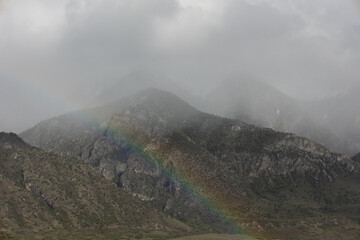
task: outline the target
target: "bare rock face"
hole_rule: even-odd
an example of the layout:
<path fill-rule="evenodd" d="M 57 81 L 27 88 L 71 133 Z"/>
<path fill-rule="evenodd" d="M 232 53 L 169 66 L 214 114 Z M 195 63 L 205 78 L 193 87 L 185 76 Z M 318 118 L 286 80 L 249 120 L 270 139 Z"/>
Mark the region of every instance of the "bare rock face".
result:
<path fill-rule="evenodd" d="M 356 221 L 360 205 L 359 172 L 360 167 L 358 162 L 344 155 L 331 153 L 328 149 L 305 138 L 264 128 L 260 128 L 235 120 L 231 120 L 200 112 L 171 93 L 154 89 L 150 89 L 103 107 L 65 115 L 42 122 L 21 135 L 28 142 L 47 151 L 52 151 L 62 155 L 75 157 L 91 165 L 105 177 L 142 200 L 150 203 L 169 214 L 190 223 L 222 229 L 227 228 L 207 202 L 211 200 L 235 222 L 242 226 L 254 231 L 285 238 L 289 228 L 301 239 L 310 236 L 315 230 L 309 222 L 309 218 L 319 224 L 331 215 L 336 219 L 345 219 L 354 232 L 358 227 Z M 332 231 L 341 231 L 341 224 L 332 224 Z M 300 220 L 305 221 L 306 229 L 296 223 Z M 349 236 L 354 233 L 349 230 Z"/>

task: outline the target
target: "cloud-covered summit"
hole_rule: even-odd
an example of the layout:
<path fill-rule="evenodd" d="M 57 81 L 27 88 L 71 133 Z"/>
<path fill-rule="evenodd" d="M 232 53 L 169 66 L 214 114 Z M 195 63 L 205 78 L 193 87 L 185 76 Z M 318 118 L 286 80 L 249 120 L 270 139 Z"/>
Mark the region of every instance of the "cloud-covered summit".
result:
<path fill-rule="evenodd" d="M 149 1 L 133 0 L 67 0 L 57 1 L 35 0 L 24 1 L 16 0 L 0 1 L 0 74 L 1 92 L 11 91 L 13 98 L 0 94 L 0 110 L 5 112 L 15 108 L 32 110 L 33 117 L 27 116 L 24 125 L 31 125 L 39 120 L 38 113 L 47 116 L 82 107 L 93 100 L 93 96 L 112 85 L 120 78 L 138 69 L 148 69 L 168 76 L 179 85 L 197 94 L 210 91 L 221 81 L 230 75 L 246 73 L 271 84 L 284 91 L 291 96 L 304 99 L 317 98 L 337 93 L 359 79 L 358 69 L 360 57 L 360 12 L 355 1 L 321 0 L 314 2 L 295 1 L 203 0 L 196 1 L 182 0 L 153 0 Z M 24 128 L 5 127 L 1 122 L 11 125 L 12 119 L 25 117 L 17 114 L 12 116 L 1 117 L 0 126 L 4 130 L 18 130 Z M 46 99 L 51 98 L 51 101 L 39 101 L 46 105 L 39 108 L 37 98 Z M 23 88 L 27 89 L 28 98 L 15 96 L 21 95 Z M 13 84 L 20 86 L 14 90 Z"/>

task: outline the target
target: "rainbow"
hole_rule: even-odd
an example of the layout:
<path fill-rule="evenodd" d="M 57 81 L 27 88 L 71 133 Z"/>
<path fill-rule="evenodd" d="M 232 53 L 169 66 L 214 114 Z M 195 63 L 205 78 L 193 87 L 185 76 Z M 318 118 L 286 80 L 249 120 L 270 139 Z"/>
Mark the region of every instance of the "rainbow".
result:
<path fill-rule="evenodd" d="M 231 215 L 231 210 L 229 210 L 227 206 L 216 200 L 210 197 L 211 195 L 206 189 L 202 188 L 195 182 L 188 177 L 186 172 L 173 171 L 168 167 L 166 167 L 163 163 L 165 159 L 160 159 L 145 151 L 143 147 L 138 143 L 136 139 L 132 139 L 125 134 L 123 134 L 116 129 L 111 128 L 109 123 L 108 133 L 109 132 L 108 136 L 114 141 L 118 143 L 121 142 L 126 144 L 130 151 L 144 160 L 149 164 L 160 169 L 162 174 L 169 178 L 173 179 L 180 183 L 183 188 L 191 195 L 199 201 L 216 216 L 230 228 L 232 233 L 237 234 L 244 234 L 248 237 L 252 237 L 253 234 L 247 232 L 241 227 L 241 223 L 235 220 Z M 45 86 L 35 85 L 32 83 L 21 81 L 21 82 L 12 78 L 17 84 L 20 84 L 35 94 L 39 94 L 44 98 L 59 105 L 61 104 L 64 108 L 75 110 L 79 108 L 78 105 L 67 100 L 63 99 L 59 95 L 49 94 L 52 91 L 48 91 Z M 80 119 L 99 127 L 100 122 L 94 117 L 84 111 L 77 111 L 77 113 L 81 113 Z"/>
<path fill-rule="evenodd" d="M 249 237 L 253 235 L 249 232 L 247 232 L 241 227 L 241 223 L 235 220 L 231 215 L 231 210 L 228 209 L 227 206 L 216 200 L 210 197 L 211 195 L 206 189 L 202 188 L 191 179 L 185 171 L 175 171 L 164 165 L 164 160 L 145 150 L 141 143 L 136 139 L 128 134 L 122 133 L 121 130 L 112 127 L 110 118 L 107 127 L 107 136 L 116 143 L 126 144 L 129 151 L 144 160 L 153 167 L 158 169 L 167 177 L 175 180 L 180 183 L 182 187 L 186 190 L 186 192 L 201 202 L 201 203 L 224 223 L 225 223 L 233 234 L 240 234 Z M 82 120 L 89 121 L 89 123 L 99 126 L 99 122 L 95 120 L 92 116 L 83 112 L 81 114 Z"/>
<path fill-rule="evenodd" d="M 148 163 L 153 167 L 160 169 L 162 174 L 179 182 L 184 189 L 190 194 L 198 199 L 206 207 L 212 211 L 212 213 L 219 217 L 228 225 L 231 227 L 231 231 L 235 233 L 243 233 L 243 230 L 234 222 L 230 218 L 229 214 L 227 214 L 223 207 L 222 207 L 216 202 L 210 199 L 204 190 L 205 189 L 199 189 L 195 182 L 190 179 L 186 177 L 186 173 L 177 171 L 173 171 L 169 168 L 164 165 L 163 160 L 158 158 L 143 150 L 140 144 L 136 144 L 136 139 L 131 139 L 131 140 L 120 133 L 116 130 L 111 128 L 107 129 L 110 134 L 106 135 L 112 137 L 110 138 L 116 142 L 122 142 L 126 144 L 130 151 Z"/>

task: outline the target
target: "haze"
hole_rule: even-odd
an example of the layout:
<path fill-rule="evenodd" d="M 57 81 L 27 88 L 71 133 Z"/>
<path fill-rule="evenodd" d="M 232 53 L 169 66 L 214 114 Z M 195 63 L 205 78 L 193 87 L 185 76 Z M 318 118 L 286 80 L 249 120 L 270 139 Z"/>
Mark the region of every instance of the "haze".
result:
<path fill-rule="evenodd" d="M 101 104 L 101 99 L 114 85 L 124 84 L 124 90 L 137 76 L 141 78 L 132 89 L 151 86 L 170 88 L 190 102 L 211 92 L 224 80 L 236 76 L 246 76 L 266 82 L 289 96 L 302 100 L 314 100 L 345 93 L 353 86 L 360 83 L 360 19 L 359 2 L 344 0 L 293 1 L 279 0 L 268 1 L 258 0 L 153 0 L 149 1 L 133 0 L 67 0 L 57 1 L 35 0 L 0 1 L 0 130 L 20 132 L 47 118 L 69 111 Z"/>

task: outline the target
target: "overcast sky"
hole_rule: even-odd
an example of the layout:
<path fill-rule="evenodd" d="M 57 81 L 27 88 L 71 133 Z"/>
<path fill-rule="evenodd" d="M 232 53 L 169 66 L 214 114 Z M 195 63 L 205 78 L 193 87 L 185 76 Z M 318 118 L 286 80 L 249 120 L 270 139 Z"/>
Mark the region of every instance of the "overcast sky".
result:
<path fill-rule="evenodd" d="M 94 96 L 123 76 L 139 69 L 148 69 L 163 74 L 195 94 L 209 91 L 229 75 L 246 74 L 270 83 L 291 96 L 302 99 L 312 99 L 335 94 L 360 81 L 360 3 L 355 0 L 290 0 L 113 0 L 0 0 L 0 130 L 19 132 L 43 119 L 84 106 Z"/>

